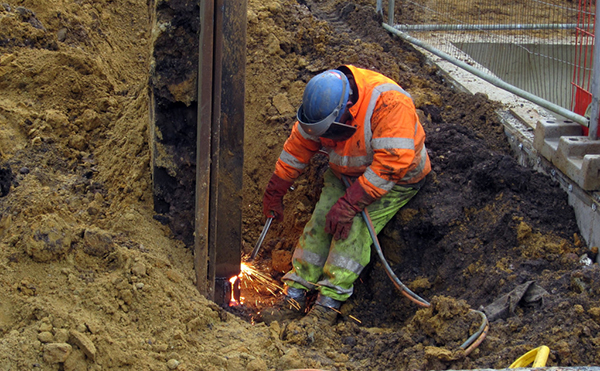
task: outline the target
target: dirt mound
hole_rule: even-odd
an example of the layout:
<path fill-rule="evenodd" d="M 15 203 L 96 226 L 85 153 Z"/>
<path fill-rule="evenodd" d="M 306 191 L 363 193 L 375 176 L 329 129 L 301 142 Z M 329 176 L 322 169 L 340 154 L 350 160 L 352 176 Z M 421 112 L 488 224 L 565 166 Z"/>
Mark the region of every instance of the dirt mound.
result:
<path fill-rule="evenodd" d="M 256 357 L 242 350 L 241 341 L 227 335 L 231 331 L 247 331 L 250 326 L 226 313 L 221 308 L 199 296 L 195 288 L 192 255 L 183 243 L 172 238 L 169 230 L 153 219 L 148 140 L 148 102 L 149 40 L 151 36 L 150 9 L 145 1 L 103 1 L 67 3 L 59 1 L 28 1 L 0 6 L 0 141 L 2 197 L 0 201 L 0 298 L 0 363 L 3 369 L 29 369 L 33 368 L 74 370 L 97 369 L 160 369 L 180 363 L 179 368 L 184 369 L 187 365 L 244 365 Z M 270 336 L 264 327 L 243 337 L 259 343 Z M 216 335 L 227 337 L 224 341 L 217 340 Z M 231 345 L 231 351 L 217 350 Z"/>
<path fill-rule="evenodd" d="M 282 370 L 305 367 L 347 370 L 503 368 L 534 346 L 545 344 L 551 348 L 550 364 L 563 366 L 597 364 L 600 322 L 598 266 L 580 262 L 588 251 L 578 237 L 574 217 L 564 193 L 546 177 L 517 165 L 510 155 L 494 105 L 483 96 L 470 96 L 452 91 L 441 74 L 410 46 L 384 32 L 372 1 L 250 1 L 248 5 L 247 106 L 244 189 L 244 251 L 249 254 L 262 228 L 261 195 L 290 129 L 306 82 L 317 73 L 344 63 L 375 69 L 393 78 L 412 94 L 425 126 L 433 170 L 425 187 L 379 236 L 385 253 L 396 274 L 416 293 L 431 300 L 430 308 L 419 308 L 396 291 L 377 259 L 364 271 L 336 326 L 287 336 L 295 328 L 252 323 L 253 314 L 276 298 L 264 290 L 248 298 L 245 306 L 224 310 L 200 296 L 195 288 L 192 253 L 153 217 L 148 136 L 148 73 L 151 69 L 152 14 L 155 3 L 138 0 L 103 0 L 68 2 L 61 0 L 27 0 L 0 5 L 0 277 L 0 369 L 97 370 L 166 370 Z M 317 156 L 286 198 L 286 221 L 271 228 L 255 267 L 276 280 L 289 268 L 289 259 L 296 240 L 319 195 L 325 158 Z M 466 358 L 459 345 L 477 330 L 481 320 L 468 309 L 485 307 L 522 284 L 533 281 L 546 292 L 542 302 L 518 302 L 491 324 L 487 339 Z"/>

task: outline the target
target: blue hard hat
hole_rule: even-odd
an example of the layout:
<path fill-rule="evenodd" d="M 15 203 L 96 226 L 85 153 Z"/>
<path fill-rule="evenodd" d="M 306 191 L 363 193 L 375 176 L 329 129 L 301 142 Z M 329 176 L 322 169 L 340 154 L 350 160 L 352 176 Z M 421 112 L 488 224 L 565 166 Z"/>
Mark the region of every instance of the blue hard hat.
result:
<path fill-rule="evenodd" d="M 297 114 L 297 118 L 303 130 L 311 135 L 320 136 L 325 133 L 331 124 L 339 120 L 345 111 L 346 105 L 351 93 L 351 89 L 347 78 L 345 74 L 338 70 L 329 70 L 313 77 L 307 84 L 303 94 L 302 104 L 298 110 Z"/>

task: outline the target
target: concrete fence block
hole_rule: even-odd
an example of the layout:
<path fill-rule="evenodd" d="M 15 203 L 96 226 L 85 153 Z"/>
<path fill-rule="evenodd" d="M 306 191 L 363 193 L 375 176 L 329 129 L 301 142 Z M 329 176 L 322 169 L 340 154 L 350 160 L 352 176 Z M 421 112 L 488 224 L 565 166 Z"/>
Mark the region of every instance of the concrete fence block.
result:
<path fill-rule="evenodd" d="M 558 148 L 559 141 L 562 136 L 582 136 L 582 128 L 579 124 L 564 120 L 550 121 L 538 121 L 535 129 L 533 146 L 538 153 L 551 162 L 554 154 Z"/>
<path fill-rule="evenodd" d="M 575 182 L 584 190 L 589 191 L 600 190 L 600 140 L 592 140 L 587 137 L 577 136 L 563 136 L 559 138 L 557 150 L 554 153 L 552 160 L 553 165 L 555 166 Z"/>

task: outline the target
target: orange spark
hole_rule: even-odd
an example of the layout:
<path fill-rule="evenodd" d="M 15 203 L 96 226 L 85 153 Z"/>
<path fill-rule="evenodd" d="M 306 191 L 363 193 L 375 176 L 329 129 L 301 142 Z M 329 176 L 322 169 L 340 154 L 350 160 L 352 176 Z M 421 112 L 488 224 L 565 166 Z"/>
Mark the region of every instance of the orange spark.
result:
<path fill-rule="evenodd" d="M 279 284 L 270 276 L 260 271 L 254 267 L 250 263 L 246 263 L 242 262 L 240 266 L 241 270 L 240 277 L 246 286 L 244 287 L 248 288 L 247 283 L 254 283 L 250 286 L 257 292 L 261 291 L 258 289 L 263 289 L 267 291 L 272 295 L 277 296 L 277 293 L 283 291 L 283 287 Z"/>
<path fill-rule="evenodd" d="M 229 306 L 237 306 L 241 304 L 235 299 L 235 282 L 237 281 L 238 277 L 239 276 L 234 276 L 230 278 L 231 288 L 231 297 L 229 302 Z"/>

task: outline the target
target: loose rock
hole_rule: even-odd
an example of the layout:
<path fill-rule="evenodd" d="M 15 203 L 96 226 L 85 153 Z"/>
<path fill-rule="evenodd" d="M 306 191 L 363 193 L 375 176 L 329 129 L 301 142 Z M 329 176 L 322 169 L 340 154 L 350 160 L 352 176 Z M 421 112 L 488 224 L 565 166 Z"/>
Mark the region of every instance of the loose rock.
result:
<path fill-rule="evenodd" d="M 92 341 L 84 334 L 74 330 L 71 330 L 70 333 L 71 338 L 70 338 L 72 342 L 80 348 L 89 359 L 95 360 L 96 354 L 96 348 Z"/>
<path fill-rule="evenodd" d="M 53 341 L 54 341 L 54 337 L 52 333 L 48 332 L 40 332 L 37 337 L 38 337 L 38 340 L 43 343 L 49 343 Z"/>
<path fill-rule="evenodd" d="M 167 367 L 171 370 L 173 370 L 177 369 L 180 363 L 179 361 L 174 359 L 169 359 L 167 363 Z"/>
<path fill-rule="evenodd" d="M 146 267 L 143 263 L 139 262 L 137 262 L 132 266 L 131 271 L 135 276 L 142 277 L 146 275 Z"/>
<path fill-rule="evenodd" d="M 72 346 L 67 343 L 50 343 L 44 345 L 43 352 L 43 358 L 45 362 L 52 364 L 61 363 L 65 362 L 65 361 L 70 354 L 72 350 Z"/>

